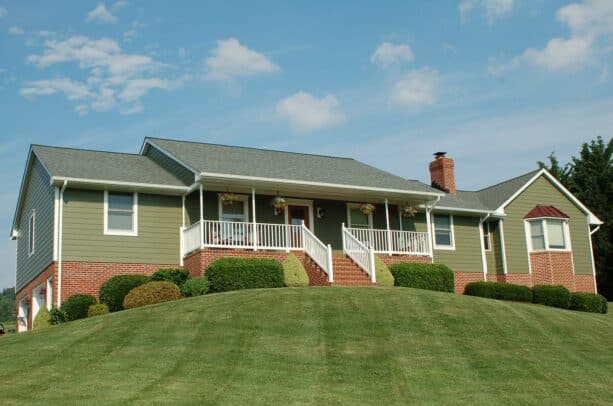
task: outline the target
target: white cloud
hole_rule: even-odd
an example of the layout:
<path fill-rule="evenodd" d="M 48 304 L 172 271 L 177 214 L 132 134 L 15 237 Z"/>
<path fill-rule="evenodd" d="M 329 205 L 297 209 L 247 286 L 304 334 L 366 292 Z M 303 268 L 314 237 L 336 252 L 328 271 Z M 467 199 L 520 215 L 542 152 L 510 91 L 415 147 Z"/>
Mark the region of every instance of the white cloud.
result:
<path fill-rule="evenodd" d="M 159 77 L 159 71 L 165 66 L 148 56 L 136 54 L 127 54 L 122 51 L 120 46 L 113 40 L 105 38 L 94 40 L 84 36 L 75 36 L 61 41 L 53 40 L 45 40 L 45 48 L 41 54 L 30 55 L 27 60 L 42 69 L 58 64 L 73 63 L 80 69 L 88 72 L 87 82 L 79 84 L 85 89 L 84 96 L 89 101 L 88 110 L 105 111 L 118 106 L 120 110 L 126 108 L 126 103 L 140 105 L 140 99 L 152 89 L 170 90 L 181 85 L 181 80 L 170 80 Z M 24 96 L 39 96 L 57 94 L 60 90 L 49 86 L 45 88 L 37 87 L 30 85 L 24 87 L 20 93 Z M 38 81 L 42 84 L 47 84 L 51 81 Z M 80 108 L 76 111 L 80 113 L 85 109 Z M 144 110 L 141 104 L 140 111 Z"/>
<path fill-rule="evenodd" d="M 33 81 L 26 82 L 24 87 L 20 89 L 19 94 L 27 98 L 34 98 L 37 96 L 43 96 L 52 95 L 58 93 L 64 93 L 69 100 L 81 100 L 92 96 L 92 94 L 88 88 L 88 86 L 82 83 L 74 81 L 68 78 L 56 78 L 58 79 L 53 79 Z"/>
<path fill-rule="evenodd" d="M 24 30 L 22 28 L 15 26 L 13 26 L 8 29 L 8 33 L 11 35 L 20 35 L 24 34 Z"/>
<path fill-rule="evenodd" d="M 385 42 L 380 44 L 372 55 L 370 61 L 381 66 L 386 67 L 398 62 L 410 62 L 414 59 L 414 55 L 409 45 L 403 44 L 396 45 L 388 42 Z"/>
<path fill-rule="evenodd" d="M 427 106 L 432 105 L 437 101 L 439 92 L 440 82 L 441 80 L 438 71 L 427 68 L 416 70 L 412 70 L 406 73 L 400 80 L 395 83 L 389 100 L 394 105 L 408 108 L 414 110 Z"/>
<path fill-rule="evenodd" d="M 139 113 L 143 111 L 144 109 L 142 105 L 138 104 L 132 106 L 120 109 L 120 114 L 125 115 L 130 115 Z"/>
<path fill-rule="evenodd" d="M 463 0 L 458 4 L 458 9 L 462 23 L 467 22 L 471 13 L 477 9 L 481 9 L 488 24 L 493 24 L 498 19 L 512 12 L 514 5 L 514 0 Z"/>
<path fill-rule="evenodd" d="M 8 11 L 4 8 L 0 7 L 0 19 L 4 18 L 8 13 Z"/>
<path fill-rule="evenodd" d="M 243 76 L 250 76 L 260 74 L 266 74 L 278 72 L 280 68 L 262 54 L 250 49 L 242 44 L 235 38 L 229 38 L 229 39 L 217 41 L 217 47 L 210 51 L 210 55 L 205 61 L 206 71 L 205 78 L 211 80 L 228 80 Z"/>
<path fill-rule="evenodd" d="M 560 8 L 556 14 L 557 19 L 561 22 L 569 26 L 574 35 L 593 36 L 605 34 L 613 34 L 613 2 L 609 0 L 586 0 L 583 4 L 573 3 Z"/>
<path fill-rule="evenodd" d="M 113 24 L 117 22 L 118 18 L 111 13 L 106 7 L 105 3 L 99 3 L 96 8 L 95 8 L 88 13 L 86 19 L 87 22 L 94 22 L 106 24 Z"/>
<path fill-rule="evenodd" d="M 344 115 L 338 111 L 339 102 L 332 94 L 319 99 L 308 93 L 300 91 L 289 97 L 280 101 L 277 105 L 276 108 L 278 114 L 288 119 L 292 128 L 299 131 L 310 131 L 328 127 L 342 123 L 345 119 Z"/>
<path fill-rule="evenodd" d="M 140 23 L 140 22 L 136 20 L 132 22 L 130 29 L 124 32 L 123 34 L 123 38 L 125 42 L 130 42 L 134 40 L 137 37 L 138 33 L 138 29 L 144 27 L 144 24 Z"/>
<path fill-rule="evenodd" d="M 583 37 L 571 37 L 570 39 L 558 38 L 554 38 L 549 41 L 545 48 L 539 49 L 529 48 L 519 57 L 514 60 L 514 63 L 526 62 L 549 71 L 562 70 L 574 71 L 593 61 L 592 39 Z"/>

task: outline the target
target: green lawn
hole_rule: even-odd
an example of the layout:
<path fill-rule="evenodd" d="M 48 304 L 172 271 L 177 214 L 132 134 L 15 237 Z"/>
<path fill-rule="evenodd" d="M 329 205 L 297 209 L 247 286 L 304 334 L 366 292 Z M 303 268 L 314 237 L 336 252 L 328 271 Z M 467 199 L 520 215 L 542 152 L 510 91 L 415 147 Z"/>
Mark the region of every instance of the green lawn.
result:
<path fill-rule="evenodd" d="M 434 292 L 400 288 L 336 288 L 330 287 L 242 291 L 188 299 L 71 323 L 42 331 L 0 338 L 3 364 L 0 369 L 1 403 L 10 405 L 24 402 L 83 403 L 245 403 L 405 404 L 409 402 L 443 403 L 458 402 L 495 404 L 541 404 L 606 403 L 612 399 L 613 353 L 613 317 Z"/>

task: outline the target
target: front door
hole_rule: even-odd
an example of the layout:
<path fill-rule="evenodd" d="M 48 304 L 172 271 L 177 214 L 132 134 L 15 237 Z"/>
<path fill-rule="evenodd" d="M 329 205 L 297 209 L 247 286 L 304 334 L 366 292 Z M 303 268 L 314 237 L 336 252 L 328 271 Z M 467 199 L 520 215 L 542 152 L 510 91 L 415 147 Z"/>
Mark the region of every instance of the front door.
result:
<path fill-rule="evenodd" d="M 307 228 L 310 228 L 309 208 L 308 206 L 294 205 L 287 205 L 288 215 L 288 224 L 293 225 L 300 225 L 304 222 L 304 223 Z M 292 247 L 299 247 L 302 245 L 300 239 L 301 233 L 292 230 L 291 240 L 292 238 Z"/>

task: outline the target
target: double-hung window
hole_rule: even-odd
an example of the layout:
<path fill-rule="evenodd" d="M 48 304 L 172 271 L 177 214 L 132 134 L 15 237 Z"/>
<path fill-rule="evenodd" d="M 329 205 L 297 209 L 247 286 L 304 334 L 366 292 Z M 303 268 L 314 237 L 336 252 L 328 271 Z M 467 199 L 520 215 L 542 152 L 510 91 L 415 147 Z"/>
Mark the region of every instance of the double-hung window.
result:
<path fill-rule="evenodd" d="M 453 216 L 449 215 L 434 215 L 433 220 L 435 247 L 437 249 L 454 249 L 455 247 L 454 243 L 453 222 Z"/>
<path fill-rule="evenodd" d="M 36 218 L 36 214 L 34 210 L 33 210 L 30 216 L 28 224 L 28 256 L 30 256 L 34 254 L 35 250 L 35 234 Z"/>
<path fill-rule="evenodd" d="M 104 220 L 105 234 L 112 235 L 126 235 L 137 236 L 137 201 L 138 197 L 137 193 L 109 192 L 105 191 L 105 209 Z"/>
<path fill-rule="evenodd" d="M 569 250 L 569 237 L 568 224 L 566 219 L 546 218 L 544 219 L 532 219 L 527 221 L 528 225 L 527 230 L 529 237 L 529 242 L 531 251 L 558 250 Z"/>
<path fill-rule="evenodd" d="M 485 221 L 482 225 L 483 231 L 483 240 L 484 250 L 489 251 L 491 250 L 491 238 L 490 223 L 486 222 Z"/>
<path fill-rule="evenodd" d="M 363 214 L 360 204 L 355 204 L 349 203 L 347 207 L 348 226 L 351 228 L 357 228 L 368 229 L 372 228 L 372 212 L 367 215 Z"/>
<path fill-rule="evenodd" d="M 219 219 L 223 221 L 240 222 L 248 222 L 248 196 L 244 195 L 239 195 L 237 201 L 233 201 L 230 203 L 224 203 L 220 197 L 219 202 Z"/>

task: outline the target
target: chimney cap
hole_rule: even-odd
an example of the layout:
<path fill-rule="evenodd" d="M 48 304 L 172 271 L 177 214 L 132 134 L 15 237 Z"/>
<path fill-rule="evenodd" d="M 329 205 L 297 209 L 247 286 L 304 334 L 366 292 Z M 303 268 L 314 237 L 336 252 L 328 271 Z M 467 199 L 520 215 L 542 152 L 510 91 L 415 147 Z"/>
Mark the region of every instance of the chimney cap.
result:
<path fill-rule="evenodd" d="M 446 157 L 444 156 L 448 153 L 444 152 L 435 152 L 433 155 L 438 158 L 441 157 Z"/>

